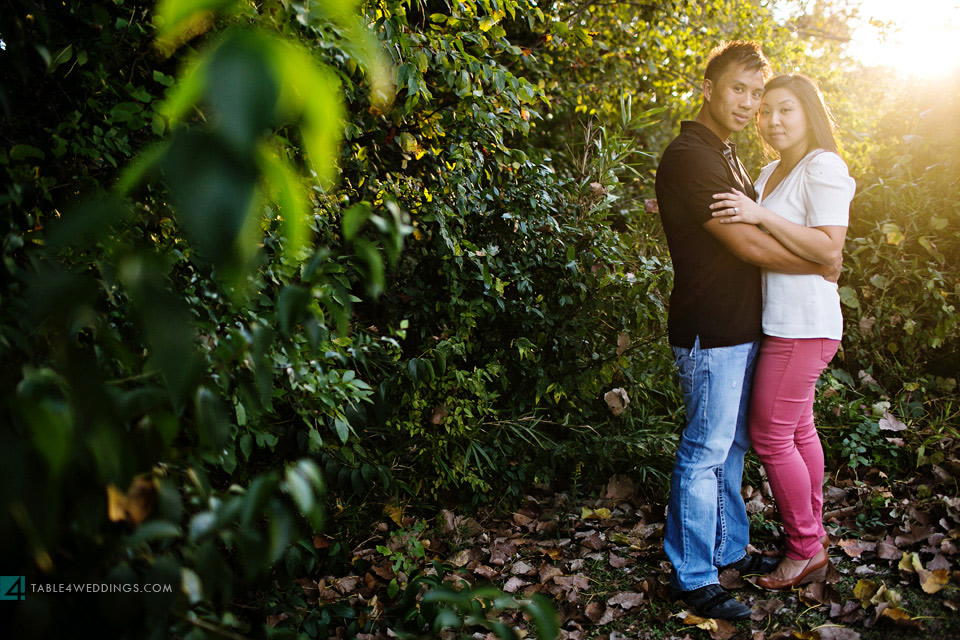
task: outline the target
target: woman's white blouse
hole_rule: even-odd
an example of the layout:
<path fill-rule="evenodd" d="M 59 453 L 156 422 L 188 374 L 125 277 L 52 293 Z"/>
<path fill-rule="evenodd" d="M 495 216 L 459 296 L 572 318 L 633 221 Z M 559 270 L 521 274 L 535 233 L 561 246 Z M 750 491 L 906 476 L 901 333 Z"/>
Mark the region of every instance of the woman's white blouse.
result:
<path fill-rule="evenodd" d="M 755 184 L 759 204 L 792 222 L 809 227 L 849 225 L 849 207 L 855 191 L 855 182 L 850 176 L 846 165 L 839 155 L 819 148 L 805 156 L 769 194 L 765 193 L 765 186 L 779 159 L 763 168 Z M 763 298 L 762 326 L 764 334 L 784 338 L 826 338 L 839 340 L 842 335 L 843 322 L 837 284 L 828 282 L 818 275 L 794 275 L 762 270 Z"/>

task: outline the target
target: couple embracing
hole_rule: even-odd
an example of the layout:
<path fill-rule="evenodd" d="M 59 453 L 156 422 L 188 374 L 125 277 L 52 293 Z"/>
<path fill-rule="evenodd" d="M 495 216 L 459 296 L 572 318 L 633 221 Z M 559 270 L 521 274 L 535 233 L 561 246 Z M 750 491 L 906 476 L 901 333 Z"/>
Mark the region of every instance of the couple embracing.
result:
<path fill-rule="evenodd" d="M 756 43 L 737 41 L 716 48 L 709 57 L 703 82 L 703 105 L 695 120 L 681 123 L 681 131 L 664 152 L 656 175 L 656 194 L 675 273 L 669 308 L 669 336 L 683 392 L 687 420 L 676 455 L 669 500 L 664 548 L 673 566 L 672 593 L 704 617 L 746 619 L 751 611 L 719 586 L 719 572 L 731 567 L 743 574 L 761 574 L 757 584 L 770 589 L 790 588 L 826 569 L 828 538 L 822 524 L 823 451 L 812 419 L 816 380 L 836 353 L 843 329 L 837 282 L 854 183 L 838 151 L 830 115 L 814 82 L 800 75 L 771 76 L 771 66 Z M 749 525 L 741 490 L 744 455 L 752 443 L 764 466 L 783 522 L 785 546 L 783 559 L 748 555 Z M 756 182 L 751 181 L 728 138 L 755 120 L 764 143 L 780 158 L 763 168 Z"/>

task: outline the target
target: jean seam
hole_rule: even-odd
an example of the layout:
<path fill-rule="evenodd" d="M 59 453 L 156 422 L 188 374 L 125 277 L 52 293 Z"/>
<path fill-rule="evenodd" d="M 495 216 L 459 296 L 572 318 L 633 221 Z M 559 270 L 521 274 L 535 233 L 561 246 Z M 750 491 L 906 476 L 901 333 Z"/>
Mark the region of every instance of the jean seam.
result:
<path fill-rule="evenodd" d="M 714 564 L 718 566 L 721 561 L 722 551 L 725 546 L 727 534 L 724 488 L 723 477 L 723 465 L 716 467 L 715 474 L 717 478 L 718 508 L 718 520 L 720 527 L 720 539 L 714 552 Z"/>
<path fill-rule="evenodd" d="M 698 336 L 688 354 L 692 361 L 691 382 L 691 388 L 695 389 L 701 388 L 704 397 L 709 396 L 706 384 L 696 385 L 698 365 L 703 365 L 707 368 L 705 358 L 701 358 L 701 351 L 698 347 Z M 680 529 L 681 547 L 681 552 L 685 565 L 688 558 L 688 551 L 689 547 L 688 534 L 688 527 L 682 525 Z M 689 491 L 683 490 L 681 494 L 681 513 L 685 515 L 688 511 L 689 501 Z M 692 458 L 692 463 L 698 463 L 703 453 L 703 443 L 698 442 L 698 446 L 694 450 L 694 458 Z M 701 413 L 705 414 L 705 410 Z"/>

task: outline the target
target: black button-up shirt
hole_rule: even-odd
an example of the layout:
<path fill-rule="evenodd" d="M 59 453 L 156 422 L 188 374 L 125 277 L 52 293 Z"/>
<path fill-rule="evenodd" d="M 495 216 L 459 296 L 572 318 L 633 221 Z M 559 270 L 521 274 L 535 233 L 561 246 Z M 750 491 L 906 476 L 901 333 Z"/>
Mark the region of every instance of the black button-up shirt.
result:
<path fill-rule="evenodd" d="M 735 155 L 735 149 L 721 141 L 706 125 L 693 121 L 683 121 L 680 133 L 664 151 L 656 174 L 656 192 L 660 214 L 674 268 L 674 285 L 671 293 L 668 322 L 670 345 L 691 349 L 698 335 L 701 348 L 723 347 L 750 342 L 759 338 L 761 330 L 762 299 L 759 268 L 740 261 L 703 227 L 712 219 L 710 204 L 714 203 L 713 194 L 728 191 L 733 187 L 755 199 L 756 195 L 747 173 Z"/>

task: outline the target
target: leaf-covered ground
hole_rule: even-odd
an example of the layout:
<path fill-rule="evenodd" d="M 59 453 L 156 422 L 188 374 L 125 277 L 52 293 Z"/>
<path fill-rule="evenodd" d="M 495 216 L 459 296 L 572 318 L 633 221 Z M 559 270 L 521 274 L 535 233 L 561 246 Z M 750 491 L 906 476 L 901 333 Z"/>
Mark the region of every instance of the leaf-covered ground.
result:
<path fill-rule="evenodd" d="M 587 499 L 537 486 L 526 498 L 522 507 L 505 519 L 477 519 L 447 511 L 433 523 L 403 518 L 396 507 L 386 509 L 376 535 L 353 549 L 353 576 L 309 576 L 299 581 L 307 602 L 358 612 L 362 620 L 375 620 L 391 608 L 404 584 L 415 571 L 436 574 L 435 560 L 446 570 L 444 581 L 458 588 L 491 583 L 520 599 L 538 593 L 550 598 L 559 612 L 562 638 L 727 639 L 773 640 L 780 638 L 819 640 L 960 638 L 960 564 L 960 506 L 956 478 L 943 468 L 935 467 L 928 474 L 903 482 L 891 482 L 877 469 L 858 479 L 845 479 L 825 488 L 826 518 L 833 543 L 830 552 L 832 566 L 825 579 L 788 592 L 768 592 L 729 570 L 720 581 L 753 609 L 752 620 L 736 623 L 699 619 L 668 598 L 667 579 L 669 566 L 662 549 L 663 510 L 640 499 L 633 483 L 624 476 L 613 477 L 599 495 Z M 772 554 L 778 546 L 774 507 L 765 487 L 744 489 L 758 550 Z M 521 613 L 513 612 L 503 618 L 521 637 L 535 633 Z M 373 638 L 393 636 L 386 616 L 360 637 Z M 486 638 L 486 631 L 478 630 L 473 637 Z M 324 547 L 328 542 L 318 537 L 316 544 Z"/>

